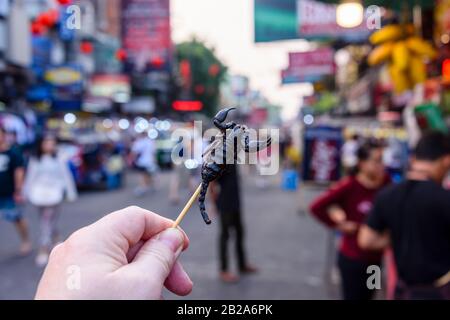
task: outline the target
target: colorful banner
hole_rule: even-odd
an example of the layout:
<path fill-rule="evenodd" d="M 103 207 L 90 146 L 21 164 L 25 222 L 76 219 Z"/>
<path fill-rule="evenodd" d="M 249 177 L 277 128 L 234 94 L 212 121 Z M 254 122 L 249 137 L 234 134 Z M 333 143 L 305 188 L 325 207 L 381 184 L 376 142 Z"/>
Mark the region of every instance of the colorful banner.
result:
<path fill-rule="evenodd" d="M 296 7 L 296 0 L 254 0 L 255 38 L 255 42 L 266 42 L 279 40 L 298 39 Z"/>
<path fill-rule="evenodd" d="M 353 28 L 344 28 L 339 26 L 336 21 L 336 5 L 322 3 L 317 1 L 309 0 L 298 0 L 297 5 L 298 29 L 298 33 L 301 38 L 316 40 L 322 38 L 340 38 L 349 41 L 359 41 L 366 40 L 370 33 L 365 20 L 363 22 L 360 26 Z"/>
<path fill-rule="evenodd" d="M 61 39 L 65 41 L 72 41 L 75 35 L 75 29 L 71 28 L 70 25 L 70 19 L 73 19 L 72 14 L 74 13 L 69 11 L 68 9 L 69 6 L 61 6 L 60 12 L 61 20 L 59 26 L 59 35 Z"/>
<path fill-rule="evenodd" d="M 284 84 L 304 82 L 312 82 L 320 80 L 324 76 L 334 74 L 335 70 L 334 55 L 334 50 L 330 48 L 327 47 L 321 48 L 314 51 L 289 53 L 289 64 L 288 68 L 282 71 L 282 83 Z"/>
<path fill-rule="evenodd" d="M 51 87 L 52 95 L 52 107 L 54 111 L 67 111 L 69 110 L 76 111 L 81 109 L 83 89 L 83 76 L 82 69 L 79 65 L 73 64 L 71 65 L 67 65 L 49 68 L 45 74 L 44 78 Z"/>
<path fill-rule="evenodd" d="M 318 183 L 326 183 L 339 180 L 340 178 L 340 169 L 341 165 L 340 160 L 340 152 L 343 142 L 342 131 L 340 128 L 328 127 L 307 127 L 304 136 L 304 147 L 303 176 L 303 180 Z"/>
<path fill-rule="evenodd" d="M 33 72 L 36 77 L 40 78 L 44 75 L 45 70 L 51 63 L 51 53 L 53 45 L 52 40 L 47 36 L 32 36 L 32 65 L 31 67 Z"/>
<path fill-rule="evenodd" d="M 131 86 L 129 77 L 127 75 L 111 74 L 98 74 L 92 76 L 88 90 L 90 96 L 97 97 L 104 97 L 114 99 L 117 94 L 124 94 L 130 97 L 131 93 Z"/>
<path fill-rule="evenodd" d="M 172 57 L 172 48 L 170 18 L 170 0 L 122 0 L 122 34 L 123 46 L 127 53 L 126 67 L 127 71 L 136 71 L 142 73 L 154 70 L 169 70 Z"/>
<path fill-rule="evenodd" d="M 281 40 L 297 39 L 324 40 L 332 38 L 338 38 L 350 42 L 354 42 L 365 41 L 371 32 L 366 26 L 366 21 L 356 28 L 343 28 L 337 25 L 336 20 L 336 5 L 323 3 L 318 1 L 308 0 L 255 0 L 254 14 L 255 32 L 255 42 L 267 42 Z"/>

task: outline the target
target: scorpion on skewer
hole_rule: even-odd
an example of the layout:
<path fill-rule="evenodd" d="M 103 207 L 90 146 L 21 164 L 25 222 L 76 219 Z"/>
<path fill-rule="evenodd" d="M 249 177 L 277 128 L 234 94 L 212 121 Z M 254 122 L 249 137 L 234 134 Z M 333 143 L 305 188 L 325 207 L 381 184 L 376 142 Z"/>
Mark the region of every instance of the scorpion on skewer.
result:
<path fill-rule="evenodd" d="M 238 154 L 243 150 L 248 153 L 258 152 L 270 146 L 272 141 L 269 136 L 266 141 L 250 141 L 250 132 L 246 126 L 237 124 L 234 122 L 225 123 L 230 111 L 237 109 L 235 108 L 229 108 L 221 110 L 214 118 L 213 123 L 221 132 L 216 135 L 214 140 L 206 149 L 203 154 L 203 163 L 201 172 L 202 182 L 199 200 L 199 205 L 201 214 L 206 224 L 211 224 L 211 221 L 206 211 L 205 200 L 208 188 L 210 183 L 218 178 L 225 172 L 227 164 L 236 163 Z"/>

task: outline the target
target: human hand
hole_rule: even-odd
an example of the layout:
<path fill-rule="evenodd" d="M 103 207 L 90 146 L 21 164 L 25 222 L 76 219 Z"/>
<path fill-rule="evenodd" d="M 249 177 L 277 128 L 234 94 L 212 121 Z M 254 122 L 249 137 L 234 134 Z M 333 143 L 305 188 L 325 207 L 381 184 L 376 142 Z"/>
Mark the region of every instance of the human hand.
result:
<path fill-rule="evenodd" d="M 355 233 L 358 229 L 359 225 L 355 222 L 347 220 L 347 216 L 344 210 L 338 206 L 333 206 L 328 209 L 328 214 L 331 220 L 335 223 L 336 227 L 337 230 L 345 234 L 351 234 Z"/>
<path fill-rule="evenodd" d="M 337 206 L 333 206 L 329 208 L 328 213 L 328 214 L 330 218 L 334 223 L 338 225 L 346 221 L 346 214 L 344 210 Z"/>
<path fill-rule="evenodd" d="M 347 221 L 349 220 L 341 222 L 337 224 L 336 225 L 336 229 L 344 234 L 352 234 L 356 233 L 359 227 L 358 223 L 351 221 Z"/>
<path fill-rule="evenodd" d="M 181 265 L 177 260 L 182 250 L 186 250 L 189 244 L 189 240 L 185 234 L 178 229 L 171 229 L 173 221 L 146 210 L 136 207 L 129 207 L 106 216 L 95 223 L 79 230 L 73 234 L 63 243 L 54 248 L 50 256 L 48 265 L 40 282 L 36 295 L 37 299 L 160 299 L 164 286 L 173 293 L 183 296 L 191 292 L 193 284 Z"/>

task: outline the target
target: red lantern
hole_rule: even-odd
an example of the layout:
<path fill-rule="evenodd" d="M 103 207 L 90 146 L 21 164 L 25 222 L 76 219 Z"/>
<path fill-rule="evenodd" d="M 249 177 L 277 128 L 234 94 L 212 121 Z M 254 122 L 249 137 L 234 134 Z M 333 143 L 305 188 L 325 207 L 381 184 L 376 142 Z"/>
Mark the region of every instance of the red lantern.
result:
<path fill-rule="evenodd" d="M 49 10 L 49 11 L 42 13 L 37 17 L 36 22 L 37 22 L 46 27 L 50 28 L 54 26 L 57 22 L 59 17 L 59 14 L 57 10 Z"/>
<path fill-rule="evenodd" d="M 71 0 L 58 0 L 58 3 L 61 5 L 67 5 L 71 3 Z"/>
<path fill-rule="evenodd" d="M 209 67 L 209 71 L 208 71 L 211 76 L 215 77 L 219 74 L 220 70 L 220 66 L 217 64 L 213 64 Z"/>
<path fill-rule="evenodd" d="M 449 80 L 450 78 L 450 59 L 445 59 L 442 64 L 442 75 L 445 80 Z"/>
<path fill-rule="evenodd" d="M 44 26 L 36 21 L 31 24 L 31 31 L 33 35 L 40 35 L 45 32 L 46 29 L 45 26 Z"/>
<path fill-rule="evenodd" d="M 47 12 L 47 13 L 52 23 L 52 26 L 56 24 L 58 22 L 59 18 L 59 11 L 56 9 L 52 9 Z"/>
<path fill-rule="evenodd" d="M 51 22 L 50 18 L 46 12 L 43 13 L 42 13 L 36 18 L 36 22 L 44 26 L 49 27 L 50 27 Z"/>
<path fill-rule="evenodd" d="M 160 57 L 158 56 L 154 58 L 151 61 L 151 65 L 156 68 L 159 68 L 163 66 L 164 64 L 164 60 Z"/>
<path fill-rule="evenodd" d="M 189 61 L 187 60 L 182 60 L 180 63 L 179 67 L 181 76 L 185 79 L 187 79 L 191 77 L 191 66 Z"/>
<path fill-rule="evenodd" d="M 94 50 L 93 44 L 91 42 L 87 41 L 82 41 L 80 45 L 80 51 L 84 54 L 91 54 Z"/>
<path fill-rule="evenodd" d="M 200 95 L 204 94 L 205 90 L 205 89 L 204 85 L 199 84 L 195 86 L 194 90 L 196 94 Z"/>
<path fill-rule="evenodd" d="M 117 49 L 116 55 L 116 59 L 120 61 L 122 61 L 126 60 L 127 56 L 126 50 L 124 49 L 119 49 L 118 51 Z"/>

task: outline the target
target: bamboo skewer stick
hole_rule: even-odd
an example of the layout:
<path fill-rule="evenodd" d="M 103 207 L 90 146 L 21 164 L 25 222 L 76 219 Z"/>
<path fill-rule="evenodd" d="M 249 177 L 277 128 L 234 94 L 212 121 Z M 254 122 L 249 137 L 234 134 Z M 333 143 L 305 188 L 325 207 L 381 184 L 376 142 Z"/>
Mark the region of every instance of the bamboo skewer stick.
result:
<path fill-rule="evenodd" d="M 202 186 L 201 183 L 190 199 L 174 223 L 173 228 L 178 228 L 178 227 L 188 212 L 192 206 L 194 202 L 198 197 L 201 191 Z"/>

